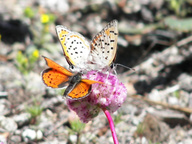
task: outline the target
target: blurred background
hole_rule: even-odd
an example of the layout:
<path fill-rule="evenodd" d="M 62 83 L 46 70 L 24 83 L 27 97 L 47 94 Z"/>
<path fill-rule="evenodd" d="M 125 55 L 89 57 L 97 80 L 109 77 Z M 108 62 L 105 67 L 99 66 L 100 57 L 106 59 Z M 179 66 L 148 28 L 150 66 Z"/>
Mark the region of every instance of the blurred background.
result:
<path fill-rule="evenodd" d="M 73 112 L 68 109 L 62 96 L 63 90 L 55 90 L 47 88 L 42 81 L 40 73 L 47 67 L 41 55 L 48 57 L 61 65 L 66 65 L 61 46 L 56 35 L 55 25 L 63 25 L 73 31 L 79 32 L 90 41 L 106 24 L 114 19 L 118 19 L 119 27 L 118 48 L 116 62 L 135 69 L 135 71 L 118 66 L 117 71 L 119 79 L 127 86 L 128 94 L 126 101 L 119 110 L 112 115 L 114 120 L 118 139 L 121 144 L 177 144 L 188 144 L 192 143 L 192 132 L 191 128 L 192 116 L 192 37 L 192 0 L 113 0 L 109 1 L 99 0 L 33 0 L 29 1 L 19 0 L 0 0 L 0 142 L 11 144 L 26 143 L 55 144 L 112 144 L 113 142 L 107 120 L 102 112 L 101 114 L 92 121 L 85 125 L 80 122 Z"/>

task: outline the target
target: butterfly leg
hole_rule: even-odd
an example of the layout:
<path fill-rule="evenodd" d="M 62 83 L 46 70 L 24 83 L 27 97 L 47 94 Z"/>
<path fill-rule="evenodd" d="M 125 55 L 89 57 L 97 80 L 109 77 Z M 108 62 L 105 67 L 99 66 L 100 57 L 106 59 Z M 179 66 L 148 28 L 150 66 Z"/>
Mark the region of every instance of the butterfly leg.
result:
<path fill-rule="evenodd" d="M 116 72 L 117 65 L 113 63 L 112 66 L 112 67 L 111 71 L 114 72 L 115 75 L 117 75 L 117 70 Z"/>

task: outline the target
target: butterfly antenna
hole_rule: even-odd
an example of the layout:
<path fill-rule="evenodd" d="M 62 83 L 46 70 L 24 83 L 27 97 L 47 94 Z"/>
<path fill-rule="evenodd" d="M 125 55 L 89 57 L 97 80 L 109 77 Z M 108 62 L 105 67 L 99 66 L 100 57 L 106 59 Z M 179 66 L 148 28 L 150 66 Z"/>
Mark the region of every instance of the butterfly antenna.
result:
<path fill-rule="evenodd" d="M 113 65 L 116 66 L 114 67 L 120 66 L 130 70 L 133 70 L 134 72 L 137 71 L 133 68 L 128 67 L 124 65 L 117 63 Z"/>

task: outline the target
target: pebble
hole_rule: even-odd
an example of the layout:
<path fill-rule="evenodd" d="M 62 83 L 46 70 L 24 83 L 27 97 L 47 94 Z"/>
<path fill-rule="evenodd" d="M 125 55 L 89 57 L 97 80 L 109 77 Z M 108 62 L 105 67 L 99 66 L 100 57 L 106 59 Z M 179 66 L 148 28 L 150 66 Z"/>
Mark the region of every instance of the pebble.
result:
<path fill-rule="evenodd" d="M 22 136 L 25 142 L 28 142 L 30 140 L 35 140 L 37 135 L 35 130 L 34 130 L 27 128 L 29 129 L 25 129 L 22 133 Z"/>
<path fill-rule="evenodd" d="M 186 91 L 191 92 L 192 90 L 192 86 L 191 88 L 192 83 L 192 79 L 191 75 L 190 75 L 186 73 L 182 73 L 178 78 L 178 81 L 181 88 L 182 89 Z"/>
<path fill-rule="evenodd" d="M 184 141 L 179 143 L 180 144 L 180 143 L 183 144 L 192 144 L 192 138 L 187 138 L 189 139 L 182 140 Z"/>
<path fill-rule="evenodd" d="M 13 132 L 17 130 L 18 127 L 16 122 L 11 118 L 3 117 L 5 116 L 0 116 L 0 126 L 4 129 L 9 132 Z"/>
<path fill-rule="evenodd" d="M 17 135 L 12 135 L 14 136 L 11 136 L 10 140 L 14 143 L 16 144 L 21 143 L 22 139 L 21 140 L 21 136 Z"/>
<path fill-rule="evenodd" d="M 0 91 L 0 98 L 7 98 L 8 94 L 6 91 Z"/>
<path fill-rule="evenodd" d="M 77 135 L 70 135 L 69 138 L 70 141 L 74 143 L 77 141 Z"/>
<path fill-rule="evenodd" d="M 37 140 L 41 140 L 43 138 L 43 134 L 41 130 L 37 130 L 36 134 L 36 138 Z"/>
<path fill-rule="evenodd" d="M 177 98 L 173 96 L 174 97 L 168 97 L 168 103 L 172 105 L 178 105 L 179 101 L 178 102 L 178 98 Z"/>
<path fill-rule="evenodd" d="M 70 8 L 67 0 L 63 0 L 61 1 L 57 0 L 51 1 L 53 0 L 40 0 L 41 7 L 42 6 L 45 8 L 47 8 L 51 10 L 52 11 L 56 12 L 63 13 L 63 14 L 67 12 L 69 9 Z"/>
<path fill-rule="evenodd" d="M 0 144 L 7 144 L 7 139 L 2 135 L 0 135 Z"/>
<path fill-rule="evenodd" d="M 0 115 L 2 115 L 9 114 L 11 111 L 10 107 L 11 109 L 11 105 L 10 101 L 9 101 L 6 99 L 0 99 Z"/>
<path fill-rule="evenodd" d="M 29 113 L 23 113 L 13 116 L 13 118 L 18 125 L 19 126 L 23 126 L 25 124 L 29 123 L 29 122 L 31 118 L 31 114 Z"/>

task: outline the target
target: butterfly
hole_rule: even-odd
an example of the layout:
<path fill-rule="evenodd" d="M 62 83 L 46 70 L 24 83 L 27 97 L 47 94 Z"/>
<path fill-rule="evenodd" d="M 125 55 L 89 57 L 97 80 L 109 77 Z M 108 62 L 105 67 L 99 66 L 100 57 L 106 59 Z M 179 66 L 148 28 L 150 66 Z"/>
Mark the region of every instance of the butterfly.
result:
<path fill-rule="evenodd" d="M 116 57 L 117 46 L 118 30 L 118 24 L 117 20 L 114 20 L 109 23 L 97 34 L 94 37 L 90 43 L 80 34 L 76 32 L 71 31 L 67 28 L 61 25 L 56 26 L 56 29 L 57 35 L 62 46 L 63 52 L 66 59 L 71 68 L 75 71 L 80 71 L 97 70 L 101 70 L 106 67 L 110 66 L 114 61 Z"/>
<path fill-rule="evenodd" d="M 102 82 L 86 79 L 81 79 L 82 73 L 79 72 L 74 74 L 65 68 L 61 66 L 55 62 L 48 58 L 43 56 L 49 68 L 45 69 L 42 73 L 42 78 L 45 85 L 52 88 L 62 88 L 66 85 L 68 85 L 66 89 L 65 88 L 64 96 L 69 98 L 72 99 L 80 99 L 85 97 L 89 95 L 91 91 L 92 84 L 98 83 L 99 84 L 103 84 Z"/>

